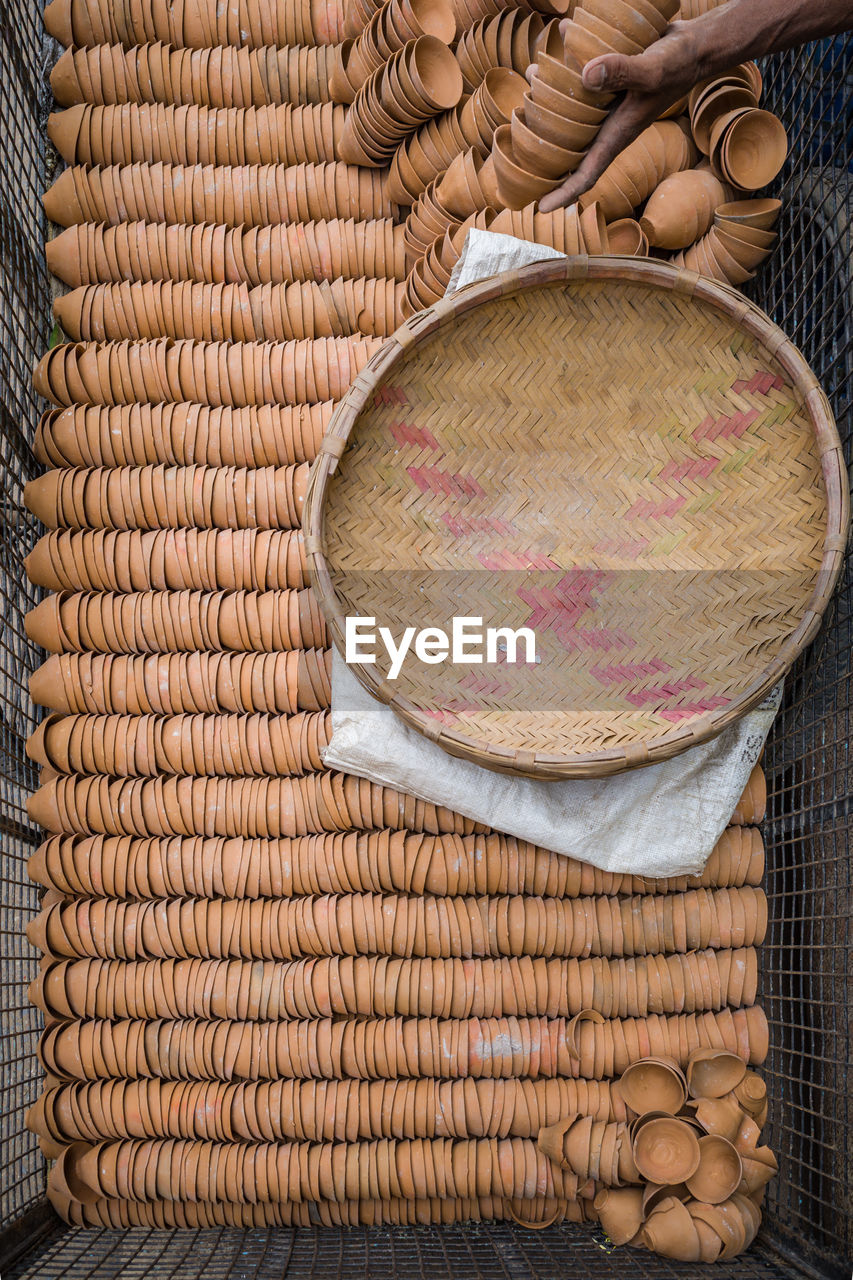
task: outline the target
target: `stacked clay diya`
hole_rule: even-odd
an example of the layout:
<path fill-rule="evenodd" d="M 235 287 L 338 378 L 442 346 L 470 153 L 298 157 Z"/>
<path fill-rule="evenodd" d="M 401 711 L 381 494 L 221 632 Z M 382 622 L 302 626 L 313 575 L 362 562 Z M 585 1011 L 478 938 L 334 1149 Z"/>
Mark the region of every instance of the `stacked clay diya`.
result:
<path fill-rule="evenodd" d="M 243 652 L 324 647 L 326 640 L 325 625 L 310 591 L 277 590 L 205 593 L 190 591 L 143 592 L 138 594 L 112 593 L 70 593 L 48 597 L 26 616 L 27 633 L 33 641 L 50 652 L 83 651 L 132 653 L 229 649 Z"/>
<path fill-rule="evenodd" d="M 183 712 L 274 712 L 291 715 L 298 710 L 326 709 L 330 704 L 331 655 L 329 649 L 258 653 L 206 652 L 133 655 L 73 652 L 53 655 L 31 677 L 32 697 L 42 705 L 49 699 L 61 711 L 121 712 L 127 714 L 173 714 Z"/>
<path fill-rule="evenodd" d="M 26 559 L 26 569 L 31 582 L 51 590 L 121 591 L 168 590 L 257 590 L 302 589 L 307 582 L 300 532 L 260 529 L 203 529 L 109 530 L 99 529 L 77 531 L 65 530 L 46 534 Z"/>
<path fill-rule="evenodd" d="M 565 1040 L 573 1019 L 507 1017 L 450 1019 L 391 1016 L 359 1020 L 336 1018 L 253 1020 L 221 1019 L 93 1019 L 51 1022 L 42 1041 L 39 1055 L 47 1071 L 59 1081 L 139 1077 L 254 1080 L 290 1078 L 351 1079 L 485 1079 L 514 1077 L 557 1078 L 571 1076 L 576 1057 Z M 766 1027 L 751 1027 L 751 1010 L 604 1022 L 599 1052 L 611 1052 L 617 1076 L 641 1055 L 635 1047 L 645 1028 L 651 1029 L 656 1056 L 669 1056 L 683 1067 L 694 1050 L 710 1048 L 712 1040 L 746 1063 L 756 1063 L 766 1045 Z M 656 1152 L 686 1145 L 703 1129 L 691 1120 L 681 1120 L 674 1136 L 670 1116 L 666 1125 L 637 1144 L 640 1130 L 634 1135 L 635 1160 L 662 1175 Z M 187 931 L 203 916 L 175 905 L 168 915 L 173 931 L 179 928 L 182 913 Z M 239 928 L 245 921 L 210 906 L 217 929 Z M 576 1174 L 564 1155 L 564 1167 L 579 1186 L 591 1181 Z M 742 1125 L 757 1138 L 757 1126 L 751 1118 Z M 602 1080 L 606 1074 L 602 1065 L 587 1078 Z M 752 1144 L 747 1153 L 751 1161 L 760 1162 Z"/>
<path fill-rule="evenodd" d="M 612 1083 L 565 1079 L 451 1080 L 288 1080 L 245 1082 L 114 1078 L 101 1081 L 69 1083 L 50 1089 L 28 1113 L 27 1126 L 39 1136 L 41 1148 L 55 1160 L 71 1142 L 126 1138 L 172 1137 L 232 1141 L 353 1141 L 381 1138 L 427 1138 L 536 1137 L 540 1128 L 575 1110 L 604 1121 L 626 1112 Z"/>
<path fill-rule="evenodd" d="M 754 63 L 746 63 L 721 76 L 703 81 L 692 90 L 688 99 L 691 128 L 696 145 L 709 158 L 713 171 L 736 187 L 746 190 L 756 190 L 771 181 L 780 170 L 787 154 L 787 139 L 784 127 L 774 114 L 757 108 L 762 84 L 760 73 Z"/>
<path fill-rule="evenodd" d="M 77 405 L 124 405 L 142 402 L 157 404 L 163 400 L 165 388 L 171 401 L 249 407 L 260 401 L 278 405 L 315 404 L 340 399 L 355 376 L 381 345 L 381 338 L 337 337 L 274 343 L 252 342 L 240 343 L 160 340 L 155 342 L 63 343 L 52 349 L 37 366 L 33 381 L 38 393 L 62 408 Z"/>
<path fill-rule="evenodd" d="M 481 20 L 499 15 L 507 7 L 501 0 L 452 0 L 457 21 L 457 29 L 461 31 L 466 30 Z M 538 0 L 535 6 L 528 0 L 523 0 L 519 7 L 524 13 L 537 12 L 548 17 L 563 17 L 571 7 L 571 0 Z M 371 0 L 361 0 L 362 4 Z"/>
<path fill-rule="evenodd" d="M 573 1016 L 596 981 L 611 982 L 624 993 L 632 981 L 665 976 L 663 965 L 593 958 L 567 960 L 538 958 L 528 963 L 521 957 L 489 959 L 324 956 L 316 958 L 256 963 L 242 959 L 158 959 L 131 961 L 99 958 L 70 958 L 50 964 L 31 987 L 30 997 L 45 1013 L 62 1018 L 227 1017 L 233 1009 L 239 1018 L 264 1019 L 330 1016 L 381 1016 L 390 1012 L 406 1016 L 446 1017 L 543 1016 L 546 1009 L 558 1017 Z M 737 1001 L 738 973 L 744 965 L 742 953 L 706 951 L 690 966 L 685 957 L 670 957 L 665 969 L 674 981 L 716 978 L 723 1002 Z M 232 878 L 246 859 L 239 849 L 227 871 Z M 751 950 L 753 974 L 757 972 L 755 952 Z"/>
<path fill-rule="evenodd" d="M 550 54 L 560 53 L 562 46 L 558 20 L 554 19 L 547 23 L 537 11 L 527 12 L 522 8 L 507 8 L 495 16 L 484 18 L 462 32 L 456 46 L 456 57 L 462 71 L 464 88 L 467 93 L 473 93 L 490 69 L 501 67 L 512 69 L 523 76 L 541 51 Z"/>
<path fill-rule="evenodd" d="M 343 38 L 344 7 L 339 0 L 315 0 L 299 5 L 261 5 L 245 0 L 223 6 L 214 0 L 149 0 L 145 3 L 128 3 L 117 6 L 109 0 L 51 0 L 43 13 L 47 33 L 68 47 L 117 43 L 131 48 L 149 41 L 162 41 L 177 46 L 193 48 L 278 45 L 320 45 L 334 43 Z"/>
<path fill-rule="evenodd" d="M 469 229 L 478 228 L 548 245 L 566 253 L 603 253 L 607 251 L 608 231 L 598 205 L 591 205 L 580 215 L 577 206 L 542 215 L 532 204 L 522 211 L 503 210 L 499 215 L 489 207 L 460 220 L 440 205 L 441 186 L 433 191 L 430 187 L 414 207 L 406 224 L 406 252 L 413 264 L 401 304 L 404 315 L 409 315 L 439 300 L 449 285 L 453 268 L 460 258 Z M 436 227 L 445 229 L 436 235 L 432 231 Z M 428 242 L 425 250 L 421 236 Z"/>
<path fill-rule="evenodd" d="M 34 443 L 34 454 L 43 465 L 53 468 L 139 466 L 159 463 L 182 466 L 195 464 L 238 467 L 279 466 L 314 460 L 335 405 L 328 401 L 309 405 L 213 406 L 197 403 L 135 403 L 121 406 L 77 405 L 47 411 L 40 421 Z"/>
<path fill-rule="evenodd" d="M 338 62 L 330 83 L 330 90 L 333 100 L 339 103 L 352 103 L 365 82 L 409 42 L 424 36 L 430 36 L 451 47 L 456 36 L 456 20 L 449 0 L 388 0 L 375 13 L 354 41 L 345 41 L 338 49 Z"/>
<path fill-rule="evenodd" d="M 54 316 L 67 336 L 75 341 L 170 338 L 245 342 L 350 336 L 389 336 L 400 324 L 400 307 L 404 286 L 395 280 L 371 277 L 327 282 L 297 282 L 287 285 L 264 284 L 252 289 L 242 284 L 200 284 L 189 281 L 161 281 L 85 286 L 55 299 Z"/>
<path fill-rule="evenodd" d="M 231 1202 L 206 1203 L 164 1200 L 141 1202 L 94 1198 L 82 1202 L 52 1188 L 48 1194 L 55 1209 L 68 1222 L 78 1226 L 124 1228 L 149 1226 L 157 1229 L 230 1227 L 239 1229 L 278 1226 L 403 1226 L 501 1220 L 520 1222 L 523 1213 L 525 1223 L 546 1226 L 561 1215 L 568 1221 L 582 1222 L 585 1201 L 567 1202 L 544 1196 L 535 1201 L 488 1196 L 459 1199 L 446 1196 L 412 1199 L 300 1202 L 235 1204 Z"/>
<path fill-rule="evenodd" d="M 55 65 L 49 81 L 58 105 L 67 107 L 82 103 L 98 106 L 128 103 L 155 103 L 217 107 L 247 107 L 287 103 L 297 105 L 331 102 L 330 81 L 338 61 L 335 46 L 294 45 L 281 48 L 270 46 L 251 48 L 230 45 L 194 50 L 156 42 L 125 48 L 121 45 L 103 44 L 66 50 Z"/>
<path fill-rule="evenodd" d="M 474 825 L 435 805 L 415 799 L 392 788 L 366 783 L 345 775 L 323 772 L 296 779 L 268 777 L 258 779 L 170 777 L 150 779 L 112 779 L 105 775 L 63 776 L 46 783 L 30 800 L 32 820 L 48 830 L 73 834 L 196 835 L 259 838 L 306 835 L 326 830 L 374 829 L 378 827 L 467 831 Z M 286 609 L 271 618 L 250 607 L 265 598 L 237 599 L 229 613 L 236 633 L 254 628 L 254 639 L 242 640 L 247 652 L 311 646 L 311 635 L 300 634 L 298 615 L 288 618 Z M 188 624 L 186 637 L 179 636 L 173 650 L 216 649 L 216 637 Z M 749 1022 L 740 1016 L 728 1026 L 731 1040 L 749 1036 Z M 188 608 L 182 593 L 171 593 L 177 617 Z M 298 607 L 297 593 L 267 593 L 291 598 Z M 313 603 L 306 592 L 301 602 L 306 609 Z M 164 644 L 160 630 L 153 642 Z M 97 648 L 86 635 L 86 648 Z M 134 637 L 136 651 L 145 644 Z"/>
<path fill-rule="evenodd" d="M 684 1072 L 675 1061 L 652 1056 L 632 1062 L 615 1086 L 627 1108 L 625 1123 L 576 1114 L 540 1130 L 537 1144 L 555 1164 L 599 1185 L 593 1204 L 601 1224 L 614 1245 L 638 1245 L 681 1261 L 706 1262 L 732 1258 L 748 1247 L 758 1230 L 764 1189 L 777 1170 L 777 1161 L 769 1147 L 759 1145 L 761 1125 L 766 1117 L 766 1086 L 740 1056 L 726 1050 L 707 1048 L 689 1053 Z"/>
<path fill-rule="evenodd" d="M 43 721 L 27 744 L 28 757 L 58 773 L 104 773 L 114 776 L 151 776 L 162 774 L 245 776 L 264 773 L 291 775 L 322 769 L 322 752 L 331 737 L 327 712 L 301 713 L 287 719 L 267 715 L 241 716 L 113 717 L 102 720 L 64 716 Z"/>
<path fill-rule="evenodd" d="M 485 161 L 481 183 L 490 202 L 498 204 L 498 192 L 489 153 L 496 128 L 508 121 L 516 105 L 524 99 L 525 81 L 518 73 L 505 68 L 491 68 L 463 105 L 434 118 L 407 139 L 396 151 L 390 167 L 388 193 L 391 199 L 402 206 L 412 205 L 430 184 L 444 175 L 461 153 L 473 150 L 479 162 Z"/>
<path fill-rule="evenodd" d="M 127 165 L 133 163 L 205 164 L 222 165 L 315 163 L 334 160 L 345 122 L 345 109 L 330 103 L 295 106 L 287 103 L 281 105 L 237 107 L 180 106 L 134 103 L 108 106 L 79 105 L 50 115 L 47 134 L 67 164 L 102 165 Z"/>
<path fill-rule="evenodd" d="M 181 908 L 177 902 L 175 928 L 156 941 L 147 940 L 146 920 L 161 914 L 156 905 L 101 900 L 81 905 L 51 905 L 31 925 L 31 936 L 55 955 L 97 954 L 105 948 L 127 947 L 126 958 L 149 949 L 155 955 L 230 954 L 285 960 L 297 955 L 358 954 L 367 949 L 383 954 L 491 956 L 526 954 L 568 958 L 583 955 L 639 955 L 661 948 L 660 936 L 667 930 L 681 934 L 689 948 L 705 949 L 719 935 L 721 947 L 738 949 L 759 944 L 765 932 L 766 904 L 759 890 L 748 887 L 726 890 L 691 890 L 684 896 L 683 913 L 664 898 L 602 899 L 597 920 L 594 901 L 545 899 L 541 912 L 543 936 L 534 942 L 524 940 L 536 917 L 536 905 L 526 898 L 454 899 L 427 896 L 409 901 L 377 894 L 343 895 L 299 903 L 187 901 L 186 911 L 196 919 L 196 940 L 180 937 Z M 234 767 L 213 760 L 206 783 L 200 754 L 216 723 L 200 718 L 173 723 L 161 731 L 188 737 L 184 743 L 144 741 L 131 725 L 104 758 L 128 759 L 127 776 L 145 779 L 141 784 L 119 782 L 114 789 L 139 798 L 144 816 L 158 795 L 175 796 L 179 812 L 153 816 L 152 834 L 183 834 L 190 808 L 205 790 L 253 800 L 253 789 L 242 786 L 242 779 L 259 770 L 241 747 L 235 718 Z M 51 831 L 62 830 L 60 820 L 65 815 L 79 833 L 87 823 L 92 833 L 139 835 L 127 826 L 133 815 L 86 812 L 85 803 L 96 804 L 104 767 L 87 774 L 46 783 L 31 801 L 31 811 Z M 309 798 L 325 777 L 300 776 L 318 772 L 325 723 L 302 716 L 294 727 L 297 742 L 278 734 L 266 749 L 267 759 L 276 751 L 283 768 L 271 773 L 294 778 L 287 785 Z M 584 1028 L 579 1057 L 586 1075 L 593 1076 L 595 1065 L 584 1056 L 617 1034 L 611 1029 Z M 226 918 L 264 923 L 263 929 L 231 938 L 222 932 Z M 659 918 L 642 930 L 632 927 L 625 913 L 642 909 Z M 231 834 L 220 828 L 233 824 L 226 815 L 208 815 L 206 835 Z M 92 763 L 97 753 L 71 744 L 70 757 Z M 397 932 L 380 918 L 394 906 L 398 911 Z M 262 720 L 244 721 L 242 731 L 262 734 Z M 407 952 L 400 935 L 405 922 L 414 938 Z M 35 743 L 36 758 L 49 758 L 41 742 Z M 181 758 L 195 762 L 185 772 L 176 768 Z M 156 728 L 150 722 L 144 726 L 151 740 Z M 441 939 L 430 937 L 431 928 L 441 929 Z M 375 939 L 369 949 L 366 939 L 375 928 Z M 272 834 L 308 834 L 290 829 Z M 157 760 L 172 762 L 158 770 Z"/>
<path fill-rule="evenodd" d="M 766 199 L 741 201 L 720 205 L 715 212 L 713 224 L 707 234 L 676 257 L 675 262 L 710 277 L 738 284 L 754 277 L 756 268 L 770 253 L 777 237 L 773 229 L 781 207 L 781 201 Z"/>
<path fill-rule="evenodd" d="M 87 222 L 107 223 L 114 226 L 130 221 L 191 225 L 207 223 L 237 227 L 263 227 L 271 223 L 353 218 L 359 220 L 389 217 L 392 213 L 383 172 L 336 161 L 297 165 L 191 166 L 140 163 L 102 168 L 73 167 L 65 170 L 43 198 L 47 217 L 64 227 Z"/>
<path fill-rule="evenodd" d="M 253 286 L 274 283 L 384 277 L 403 280 L 407 274 L 403 241 L 404 231 L 388 217 L 359 222 L 349 218 L 243 228 L 200 223 L 192 225 L 124 221 L 115 226 L 87 222 L 70 226 L 47 244 L 48 267 L 54 275 L 72 287 L 103 282 L 162 280 L 193 280 L 204 283 L 245 283 Z"/>
<path fill-rule="evenodd" d="M 564 43 L 561 57 L 540 54 L 530 74 L 532 92 L 513 117 L 509 133 L 495 138 L 493 150 L 502 195 L 508 207 L 519 208 L 543 195 L 577 167 L 605 117 L 605 109 L 613 96 L 586 89 L 580 78 L 580 69 L 590 58 L 605 52 L 639 53 L 661 35 L 676 7 L 672 0 L 661 0 L 661 10 L 643 0 L 643 12 L 620 0 L 589 0 L 589 5 L 575 6 L 572 17 L 559 24 Z M 644 13 L 651 10 L 652 22 Z"/>
<path fill-rule="evenodd" d="M 731 888 L 760 884 L 764 863 L 760 834 L 756 828 L 727 828 L 700 877 L 678 877 L 651 882 L 629 874 L 607 872 L 498 833 L 474 836 L 383 831 L 322 834 L 302 839 L 259 842 L 247 840 L 54 836 L 42 844 L 27 864 L 31 879 L 63 896 L 154 897 L 291 897 L 315 893 L 400 891 L 446 895 L 523 893 L 575 896 L 685 892 L 686 887 Z M 655 955 L 639 958 L 625 967 L 626 990 L 617 987 L 609 997 L 623 1014 L 646 1015 L 671 981 L 675 1002 L 723 1001 L 723 988 L 737 994 L 742 1004 L 752 1003 L 756 979 L 751 955 L 732 955 L 733 971 L 725 973 L 726 957 L 708 951 L 705 956 Z M 206 655 L 190 663 L 173 654 L 185 674 L 186 699 L 145 700 L 145 688 L 131 685 L 128 714 L 175 714 L 175 703 L 196 710 L 204 695 L 204 665 L 225 666 L 233 684 L 222 678 L 223 696 L 214 710 L 246 713 L 268 710 L 264 687 L 238 677 L 246 655 Z M 282 687 L 292 693 L 292 711 L 328 709 L 327 656 L 320 654 L 323 688 L 316 688 L 306 655 L 269 654 L 263 662 L 281 680 L 270 692 Z M 52 658 L 32 677 L 37 694 L 63 680 L 63 666 L 81 663 L 94 692 L 102 676 L 111 695 L 110 669 L 114 662 L 133 670 L 121 656 L 69 655 Z M 104 714 L 117 704 L 103 695 L 82 706 L 55 698 L 65 711 Z M 581 1007 L 590 1006 L 593 996 L 579 979 Z M 643 971 L 650 987 L 632 985 L 634 971 Z M 604 964 L 595 960 L 590 970 L 595 983 Z M 157 669 L 159 658 L 139 660 Z M 715 964 L 720 972 L 719 984 L 710 975 Z M 251 694 L 259 687 L 257 708 Z"/>
<path fill-rule="evenodd" d="M 348 114 L 339 147 L 339 156 L 345 161 L 370 167 L 382 167 L 390 161 L 399 145 L 411 132 L 430 118 L 456 106 L 462 94 L 462 75 L 452 51 L 434 36 L 423 36 L 410 41 L 370 76 L 357 93 Z"/>

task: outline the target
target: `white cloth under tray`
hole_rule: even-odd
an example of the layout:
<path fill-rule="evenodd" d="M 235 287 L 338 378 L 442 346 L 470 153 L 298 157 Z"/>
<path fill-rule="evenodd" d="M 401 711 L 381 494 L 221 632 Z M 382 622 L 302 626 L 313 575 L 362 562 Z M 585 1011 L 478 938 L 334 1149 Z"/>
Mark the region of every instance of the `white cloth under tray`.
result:
<path fill-rule="evenodd" d="M 332 740 L 323 754 L 325 765 L 401 790 L 456 811 L 496 829 L 610 871 L 660 877 L 699 873 L 728 821 L 758 759 L 781 698 L 781 684 L 760 705 L 714 739 L 665 762 L 599 780 L 543 782 L 505 776 L 451 756 L 412 729 L 366 691 L 335 650 L 332 675 Z M 544 259 L 564 256 L 553 249 L 475 229 L 468 234 L 463 253 L 454 270 L 448 292 L 493 275 Z"/>

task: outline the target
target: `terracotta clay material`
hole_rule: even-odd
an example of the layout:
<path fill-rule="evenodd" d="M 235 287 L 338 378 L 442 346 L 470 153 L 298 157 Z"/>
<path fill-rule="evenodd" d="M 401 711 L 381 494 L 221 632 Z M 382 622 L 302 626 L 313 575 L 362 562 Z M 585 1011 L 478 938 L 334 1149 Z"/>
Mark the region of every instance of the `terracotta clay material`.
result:
<path fill-rule="evenodd" d="M 641 224 L 632 219 L 621 219 L 607 225 L 607 234 L 610 252 L 616 254 L 622 254 L 630 256 L 648 256 L 649 250 L 649 241 Z"/>
<path fill-rule="evenodd" d="M 686 170 L 666 177 L 651 195 L 644 209 L 640 224 L 651 245 L 672 250 L 687 247 L 706 232 L 712 224 L 715 211 L 726 202 L 727 188 L 708 170 Z"/>
<path fill-rule="evenodd" d="M 740 1154 L 730 1141 L 717 1135 L 706 1135 L 699 1138 L 700 1159 L 698 1168 L 685 1182 L 694 1199 L 716 1205 L 726 1200 L 738 1190 L 743 1176 L 743 1168 Z"/>
<path fill-rule="evenodd" d="M 687 1083 L 691 1098 L 720 1098 L 737 1088 L 746 1075 L 746 1063 L 737 1055 L 721 1050 L 700 1049 L 691 1054 L 687 1064 L 686 1073 Z"/>
<path fill-rule="evenodd" d="M 669 1257 L 684 1261 L 699 1261 L 702 1255 L 701 1244 L 697 1228 L 686 1206 L 676 1198 L 670 1197 L 661 1200 L 649 1215 L 642 1229 L 641 1239 L 648 1248 Z"/>
<path fill-rule="evenodd" d="M 643 1188 L 604 1188 L 597 1193 L 593 1204 L 598 1213 L 600 1223 L 614 1245 L 628 1244 L 638 1234 L 643 1222 Z"/>
<path fill-rule="evenodd" d="M 673 1062 L 664 1059 L 646 1058 L 632 1063 L 619 1080 L 619 1090 L 628 1107 L 639 1116 L 649 1111 L 663 1111 L 675 1116 L 679 1112 L 687 1096 L 686 1082 L 680 1068 Z"/>
<path fill-rule="evenodd" d="M 634 1159 L 637 1169 L 644 1178 L 656 1183 L 669 1183 L 686 1182 L 698 1169 L 700 1161 L 700 1150 L 695 1132 L 684 1121 L 671 1117 L 661 1117 L 649 1121 L 640 1128 L 634 1140 Z"/>

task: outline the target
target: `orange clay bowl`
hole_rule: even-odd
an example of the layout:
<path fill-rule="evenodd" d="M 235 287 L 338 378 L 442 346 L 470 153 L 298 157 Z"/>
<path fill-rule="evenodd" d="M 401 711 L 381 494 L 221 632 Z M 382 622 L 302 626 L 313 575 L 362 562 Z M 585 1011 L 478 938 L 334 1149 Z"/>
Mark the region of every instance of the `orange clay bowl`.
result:
<path fill-rule="evenodd" d="M 568 96 L 544 80 L 538 75 L 534 74 L 530 81 L 530 95 L 533 101 L 552 112 L 579 124 L 600 126 L 607 114 L 606 109 L 595 107 Z"/>
<path fill-rule="evenodd" d="M 614 94 L 587 89 L 582 82 L 582 68 L 567 64 L 559 59 L 540 52 L 535 63 L 536 70 L 535 75 L 565 95 L 578 101 L 600 109 L 606 107 L 613 100 Z"/>
<path fill-rule="evenodd" d="M 584 124 L 553 111 L 534 101 L 531 94 L 527 94 L 524 99 L 523 108 L 525 122 L 534 133 L 561 148 L 566 148 L 575 152 L 581 152 L 591 143 L 599 128 L 598 124 Z"/>
<path fill-rule="evenodd" d="M 531 171 L 521 164 L 512 147 L 510 125 L 503 125 L 495 131 L 491 155 L 493 160 L 499 196 L 503 205 L 509 208 L 520 210 L 528 204 L 537 200 L 556 184 L 553 179 Z"/>
<path fill-rule="evenodd" d="M 517 109 L 513 113 L 510 124 L 513 157 L 519 166 L 531 172 L 556 181 L 573 171 L 583 159 L 583 151 L 569 150 L 556 144 L 529 127 L 524 111 Z"/>
<path fill-rule="evenodd" d="M 507 773 L 549 779 L 601 776 L 669 758 L 715 735 L 764 698 L 815 634 L 839 573 L 848 527 L 848 502 L 841 448 L 831 411 L 802 356 L 769 319 L 734 289 L 651 259 L 581 257 L 541 263 L 469 287 L 438 302 L 387 340 L 337 407 L 310 476 L 303 523 L 309 573 L 335 644 L 344 654 L 346 617 L 375 617 L 374 665 L 351 664 L 353 675 L 403 720 L 453 754 Z M 406 628 L 451 630 L 457 617 L 478 618 L 467 654 L 489 658 L 488 628 L 533 631 L 535 656 L 521 634 L 514 657 L 506 633 L 492 636 L 491 662 L 423 661 L 413 644 L 393 680 L 380 625 L 399 642 Z M 434 659 L 445 647 L 435 633 L 421 638 L 420 653 Z"/>

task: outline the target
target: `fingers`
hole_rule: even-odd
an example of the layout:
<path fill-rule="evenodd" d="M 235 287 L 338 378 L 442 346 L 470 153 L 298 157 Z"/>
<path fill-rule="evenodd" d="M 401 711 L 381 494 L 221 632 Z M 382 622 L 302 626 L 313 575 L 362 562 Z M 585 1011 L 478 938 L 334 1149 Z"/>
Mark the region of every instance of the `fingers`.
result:
<path fill-rule="evenodd" d="M 576 172 L 563 184 L 540 198 L 538 205 L 539 209 L 542 213 L 548 213 L 570 205 L 575 202 L 577 198 L 586 188 L 582 180 L 578 180 Z"/>
<path fill-rule="evenodd" d="M 574 202 L 579 196 L 592 187 L 608 166 L 659 114 L 660 105 L 657 99 L 631 94 L 608 116 L 581 164 L 560 187 L 542 197 L 539 202 L 541 212 L 549 212 Z"/>
<path fill-rule="evenodd" d="M 645 93 L 655 93 L 660 89 L 660 59 L 645 53 L 631 56 L 616 53 L 597 56 L 585 64 L 582 75 L 584 85 L 591 90 L 617 92 L 632 90 Z"/>

